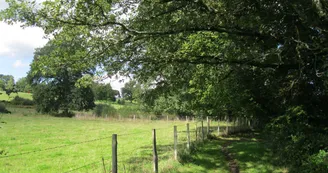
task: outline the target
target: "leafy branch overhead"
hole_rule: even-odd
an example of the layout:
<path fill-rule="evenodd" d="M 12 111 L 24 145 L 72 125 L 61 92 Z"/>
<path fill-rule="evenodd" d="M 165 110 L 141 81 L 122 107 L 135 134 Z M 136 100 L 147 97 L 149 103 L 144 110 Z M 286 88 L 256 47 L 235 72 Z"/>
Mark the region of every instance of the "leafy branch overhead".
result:
<path fill-rule="evenodd" d="M 324 24 L 325 20 L 313 21 L 304 15 L 300 15 L 301 9 L 309 16 L 317 16 L 326 14 L 323 9 L 315 6 L 308 10 L 304 9 L 307 2 L 298 3 L 274 1 L 261 2 L 227 1 L 215 1 L 211 0 L 201 1 L 128 1 L 95 1 L 81 0 L 68 3 L 61 1 L 46 1 L 41 4 L 27 1 L 9 1 L 10 8 L 2 12 L 2 19 L 8 22 L 21 21 L 28 25 L 43 27 L 47 34 L 56 36 L 62 31 L 71 36 L 80 35 L 85 42 L 85 46 L 89 46 L 90 56 L 112 64 L 124 62 L 129 64 L 146 62 L 141 59 L 145 49 L 151 48 L 153 43 L 159 40 L 165 41 L 174 40 L 180 42 L 176 44 L 170 43 L 166 45 L 172 50 L 158 57 L 159 60 L 178 63 L 211 63 L 216 64 L 220 63 L 245 65 L 244 59 L 238 58 L 228 62 L 226 56 L 223 61 L 215 61 L 217 52 L 201 51 L 207 55 L 211 52 L 211 56 L 202 56 L 198 54 L 183 54 L 180 50 L 182 44 L 192 44 L 187 39 L 195 35 L 210 33 L 233 45 L 233 49 L 241 51 L 239 57 L 245 56 L 249 60 L 249 52 L 252 51 L 252 60 L 248 65 L 264 68 L 277 68 L 281 67 L 294 69 L 307 62 L 292 61 L 287 57 L 289 48 L 307 49 L 311 52 L 318 55 L 324 53 L 320 47 L 320 43 L 327 43 L 323 40 L 317 40 L 325 31 Z M 263 63 L 268 54 L 273 54 L 278 55 L 275 63 Z M 188 57 L 179 60 L 181 54 Z M 68 33 L 71 29 L 77 32 Z M 162 50 L 156 45 L 156 49 Z M 188 59 L 194 56 L 193 60 Z M 297 5 L 301 8 L 296 9 Z"/>

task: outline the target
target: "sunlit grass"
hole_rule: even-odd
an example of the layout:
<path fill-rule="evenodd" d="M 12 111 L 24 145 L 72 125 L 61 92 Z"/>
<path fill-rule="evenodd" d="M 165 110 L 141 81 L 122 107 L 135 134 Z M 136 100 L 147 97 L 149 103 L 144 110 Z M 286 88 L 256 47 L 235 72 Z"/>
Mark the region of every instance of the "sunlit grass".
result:
<path fill-rule="evenodd" d="M 157 129 L 157 143 L 159 158 L 159 166 L 160 172 L 198 172 L 229 172 L 228 163 L 221 150 L 224 143 L 233 141 L 227 149 L 232 153 L 238 164 L 241 171 L 246 173 L 269 172 L 277 173 L 280 172 L 287 172 L 285 169 L 273 166 L 270 159 L 270 153 L 265 144 L 257 135 L 232 135 L 228 137 L 222 137 L 218 140 L 209 141 L 204 144 L 199 144 L 195 151 L 192 155 L 186 156 L 188 160 L 182 160 L 181 163 L 173 159 L 173 126 L 178 125 L 178 134 L 179 152 L 184 151 L 186 144 L 186 121 L 151 121 L 147 118 L 134 120 L 130 118 L 121 119 L 108 119 L 91 117 L 85 118 L 57 118 L 47 115 L 41 115 L 37 113 L 32 109 L 9 106 L 8 109 L 14 114 L 8 115 L 3 115 L 2 120 L 6 122 L 0 130 L 0 154 L 0 171 L 5 173 L 10 172 L 64 172 L 68 171 L 77 172 L 104 172 L 103 167 L 102 158 L 105 158 L 105 169 L 108 171 L 111 167 L 111 138 L 112 134 L 118 134 L 118 166 L 120 172 L 152 172 L 152 129 Z M 201 122 L 198 123 L 190 121 L 191 141 L 196 141 L 195 128 L 201 128 Z M 213 134 L 217 134 L 217 122 L 211 122 L 211 130 Z M 226 124 L 232 126 L 225 122 L 220 122 L 220 133 L 224 134 Z M 206 123 L 204 122 L 204 131 L 206 131 Z M 199 131 L 198 138 L 201 135 Z M 28 153 L 32 151 L 36 152 Z"/>
<path fill-rule="evenodd" d="M 111 160 L 111 138 L 112 134 L 118 134 L 118 163 L 120 171 L 135 172 L 152 172 L 152 129 L 157 129 L 157 140 L 160 170 L 174 170 L 179 164 L 173 160 L 173 126 L 176 124 L 181 131 L 185 129 L 185 122 L 175 121 L 130 121 L 107 121 L 103 119 L 88 120 L 84 120 L 73 118 L 57 118 L 49 116 L 42 116 L 38 115 L 32 116 L 23 116 L 19 114 L 13 115 L 6 115 L 2 117 L 6 123 L 0 131 L 0 150 L 3 150 L 6 155 L 0 155 L 0 172 L 63 172 L 92 163 L 91 165 L 72 172 L 103 172 L 102 161 L 103 156 L 105 159 L 106 170 L 110 170 Z M 105 139 L 84 143 L 80 142 L 93 140 L 100 138 L 105 138 Z M 180 142 L 184 140 L 185 133 L 179 137 Z M 33 153 L 21 154 L 32 151 L 37 151 Z M 65 146 L 54 149 L 52 147 Z"/>
<path fill-rule="evenodd" d="M 0 92 L 0 101 L 8 101 L 12 100 L 15 96 L 19 96 L 19 97 L 32 100 L 32 94 L 30 93 L 22 93 L 24 92 L 12 93 L 11 92 L 10 97 L 7 97 L 9 96 L 5 93 L 7 92 L 1 91 Z"/>

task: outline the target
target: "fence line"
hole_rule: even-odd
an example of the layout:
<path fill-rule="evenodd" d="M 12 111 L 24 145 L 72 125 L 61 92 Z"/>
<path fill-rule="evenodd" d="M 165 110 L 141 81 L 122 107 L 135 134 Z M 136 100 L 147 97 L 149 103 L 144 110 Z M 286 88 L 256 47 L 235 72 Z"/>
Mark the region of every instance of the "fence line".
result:
<path fill-rule="evenodd" d="M 211 120 L 207 117 L 206 121 L 206 125 L 204 127 L 204 121 L 200 121 L 192 122 L 187 119 L 190 123 L 187 123 L 179 126 L 175 125 L 173 129 L 166 127 L 155 129 L 151 131 L 144 131 L 132 133 L 118 134 L 120 135 L 112 134 L 114 135 L 95 139 L 83 141 L 71 144 L 62 145 L 38 150 L 25 152 L 9 155 L 1 156 L 0 159 L 29 154 L 57 149 L 82 144 L 89 143 L 106 139 L 112 138 L 112 157 L 107 160 L 112 160 L 111 172 L 115 173 L 120 165 L 116 164 L 121 162 L 124 166 L 125 171 L 125 163 L 131 160 L 131 157 L 127 159 L 125 158 L 123 159 L 119 156 L 129 155 L 127 154 L 135 153 L 132 155 L 136 155 L 140 151 L 144 151 L 149 152 L 149 156 L 153 155 L 153 159 L 154 172 L 158 172 L 158 162 L 160 158 L 157 153 L 158 153 L 157 148 L 158 150 L 157 144 L 161 144 L 156 132 L 164 133 L 173 130 L 174 134 L 172 139 L 167 138 L 164 140 L 173 140 L 173 147 L 171 142 L 168 146 L 169 151 L 171 150 L 175 160 L 178 160 L 179 153 L 186 150 L 182 149 L 186 147 L 189 152 L 194 142 L 202 142 L 206 141 L 208 135 L 214 132 L 219 135 L 223 134 L 223 128 L 226 135 L 229 134 L 244 130 L 250 127 L 248 122 L 243 119 L 235 121 L 233 121 L 233 125 L 226 124 L 224 128 L 220 127 L 220 122 L 223 122 L 218 120 L 218 125 L 213 127 L 218 130 L 212 130 L 211 125 Z M 119 152 L 119 142 L 117 142 L 121 139 L 116 137 L 120 137 L 141 134 L 145 134 L 149 134 L 149 138 L 150 140 L 152 135 L 152 145 L 146 145 L 150 149 L 142 148 L 146 146 L 142 146 L 139 148 L 135 148 L 132 152 L 130 151 Z M 98 160 L 87 164 L 82 166 L 77 167 L 67 171 L 67 172 L 71 172 L 82 169 L 95 164 L 98 163 L 106 169 L 104 162 L 100 159 Z"/>
<path fill-rule="evenodd" d="M 107 139 L 109 139 L 113 136 L 108 136 L 104 137 L 90 140 L 83 141 L 71 144 L 62 145 L 38 150 L 30 151 L 14 154 L 2 156 L 1 155 L 0 159 L 24 155 L 35 153 L 46 151 L 53 150 L 57 149 L 62 148 L 68 147 L 76 145 L 88 143 L 102 140 Z M 134 135 L 138 134 L 149 133 L 149 131 L 144 131 L 142 132 L 130 133 L 118 135 L 119 136 L 127 136 Z M 164 129 L 170 129 L 168 128 L 159 128 L 155 130 L 159 130 Z"/>
<path fill-rule="evenodd" d="M 41 152 L 45 151 L 54 150 L 59 148 L 63 148 L 72 146 L 82 144 L 98 141 L 111 138 L 111 136 L 109 137 L 105 137 L 89 140 L 84 141 L 71 144 L 62 145 L 48 148 L 37 150 L 25 152 L 9 155 L 1 156 L 0 159 L 2 158 L 6 158 L 11 157 L 24 155 L 29 154 Z"/>

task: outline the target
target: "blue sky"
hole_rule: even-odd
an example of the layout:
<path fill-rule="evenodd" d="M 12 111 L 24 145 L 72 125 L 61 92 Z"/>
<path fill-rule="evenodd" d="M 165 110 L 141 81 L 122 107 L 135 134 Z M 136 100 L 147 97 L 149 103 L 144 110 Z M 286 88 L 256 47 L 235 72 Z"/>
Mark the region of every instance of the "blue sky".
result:
<path fill-rule="evenodd" d="M 9 25 L 3 22 L 0 22 L 0 74 L 13 75 L 16 81 L 20 78 L 26 76 L 26 74 L 29 70 L 29 65 L 33 59 L 33 55 L 34 49 L 38 47 L 42 47 L 47 41 L 47 40 L 43 38 L 44 34 L 41 28 L 31 27 L 23 29 L 20 26 L 20 24 Z M 7 6 L 6 0 L 0 0 L 0 10 L 5 9 Z"/>

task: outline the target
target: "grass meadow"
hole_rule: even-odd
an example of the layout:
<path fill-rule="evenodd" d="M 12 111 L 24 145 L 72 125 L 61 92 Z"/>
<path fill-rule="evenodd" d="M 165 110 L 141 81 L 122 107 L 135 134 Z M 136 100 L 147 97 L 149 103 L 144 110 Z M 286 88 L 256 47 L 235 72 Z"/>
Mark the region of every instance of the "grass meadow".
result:
<path fill-rule="evenodd" d="M 185 155 L 186 133 L 185 134 L 186 122 L 180 121 L 164 121 L 134 120 L 130 119 L 120 120 L 97 118 L 82 119 L 78 118 L 60 118 L 32 113 L 31 115 L 22 114 L 6 115 L 2 115 L 2 121 L 6 122 L 0 130 L 0 165 L 0 173 L 21 172 L 19 173 L 36 172 L 48 173 L 53 172 L 104 172 L 104 168 L 108 172 L 111 167 L 111 153 L 112 134 L 118 134 L 118 168 L 119 172 L 139 173 L 148 173 L 152 172 L 152 129 L 157 129 L 157 149 L 159 157 L 159 172 L 190 173 L 229 173 L 229 163 L 222 151 L 222 147 L 228 142 L 230 143 L 227 147 L 229 151 L 237 162 L 241 171 L 247 173 L 260 173 L 264 172 L 281 173 L 288 172 L 284 169 L 272 165 L 270 155 L 265 143 L 255 136 L 248 137 L 235 135 L 217 138 L 209 140 L 204 143 L 196 143 L 197 147 L 193 151 L 192 155 Z M 173 125 L 178 126 L 178 132 L 179 150 L 182 154 L 179 161 L 175 161 L 173 156 Z M 191 140 L 195 142 L 196 138 L 194 131 L 196 124 L 200 127 L 200 123 L 189 122 L 191 133 Z M 217 128 L 214 125 L 213 130 Z"/>
<path fill-rule="evenodd" d="M 46 172 L 103 172 L 104 169 L 102 159 L 103 157 L 107 172 L 110 168 L 111 164 L 111 138 L 112 134 L 118 134 L 118 166 L 120 172 L 152 172 L 152 129 L 157 129 L 157 143 L 159 158 L 159 164 L 160 172 L 175 172 L 176 168 L 180 164 L 173 160 L 173 126 L 177 125 L 179 130 L 185 130 L 185 122 L 175 121 L 160 121 L 138 120 L 110 121 L 101 119 L 56 118 L 56 117 L 36 115 L 30 116 L 23 114 L 16 114 L 12 115 L 3 115 L 1 120 L 6 122 L 0 130 L 0 150 L 2 153 L 0 156 L 0 172 Z M 179 135 L 180 142 L 185 140 L 185 133 L 181 132 Z M 192 140 L 196 137 L 192 135 Z"/>

